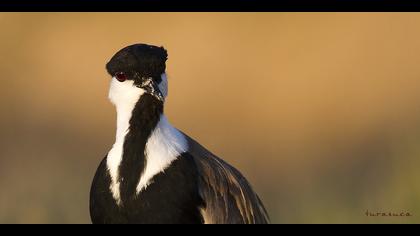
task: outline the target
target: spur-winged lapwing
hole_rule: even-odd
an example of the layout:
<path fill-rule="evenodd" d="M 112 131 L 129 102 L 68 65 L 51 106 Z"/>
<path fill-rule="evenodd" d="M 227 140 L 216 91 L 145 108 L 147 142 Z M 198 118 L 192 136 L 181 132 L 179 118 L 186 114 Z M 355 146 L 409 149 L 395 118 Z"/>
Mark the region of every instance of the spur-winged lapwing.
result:
<path fill-rule="evenodd" d="M 90 214 L 93 223 L 217 223 L 223 224 L 234 223 L 268 223 L 268 216 L 260 199 L 240 172 L 210 152 L 198 143 L 177 129 L 171 126 L 164 114 L 164 105 L 168 90 L 168 84 L 165 72 L 166 68 L 167 53 L 164 48 L 143 44 L 135 44 L 122 49 L 113 56 L 106 66 L 107 71 L 112 77 L 109 94 L 110 101 L 117 107 L 117 130 L 115 143 L 98 168 L 92 184 L 90 198 Z"/>

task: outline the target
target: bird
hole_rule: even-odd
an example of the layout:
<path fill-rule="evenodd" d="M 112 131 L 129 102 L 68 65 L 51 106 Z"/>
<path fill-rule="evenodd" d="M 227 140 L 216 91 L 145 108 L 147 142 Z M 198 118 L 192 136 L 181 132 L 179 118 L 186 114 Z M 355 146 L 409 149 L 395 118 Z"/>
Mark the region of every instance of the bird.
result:
<path fill-rule="evenodd" d="M 235 168 L 211 152 L 192 138 L 170 124 L 164 113 L 164 107 L 168 94 L 168 81 L 166 73 L 167 50 L 162 46 L 139 43 L 122 48 L 106 63 L 106 69 L 111 78 L 109 93 L 109 99 L 116 109 L 117 115 L 117 126 L 115 143 L 100 164 L 95 173 L 90 190 L 90 216 L 93 224 L 269 224 L 269 216 L 260 198 L 243 175 Z"/>

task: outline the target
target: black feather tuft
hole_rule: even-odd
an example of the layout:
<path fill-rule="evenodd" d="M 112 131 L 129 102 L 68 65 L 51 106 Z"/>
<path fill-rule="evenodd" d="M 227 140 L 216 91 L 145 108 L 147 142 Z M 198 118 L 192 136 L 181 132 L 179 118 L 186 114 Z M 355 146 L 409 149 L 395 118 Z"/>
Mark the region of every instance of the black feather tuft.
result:
<path fill-rule="evenodd" d="M 117 52 L 106 65 L 107 72 L 113 77 L 117 72 L 121 72 L 125 73 L 128 77 L 128 79 L 135 80 L 135 81 L 144 78 L 151 77 L 155 79 L 159 80 L 161 75 L 165 72 L 166 68 L 166 61 L 168 57 L 167 51 L 163 47 L 159 47 L 151 45 L 143 44 L 135 44 L 126 47 Z"/>

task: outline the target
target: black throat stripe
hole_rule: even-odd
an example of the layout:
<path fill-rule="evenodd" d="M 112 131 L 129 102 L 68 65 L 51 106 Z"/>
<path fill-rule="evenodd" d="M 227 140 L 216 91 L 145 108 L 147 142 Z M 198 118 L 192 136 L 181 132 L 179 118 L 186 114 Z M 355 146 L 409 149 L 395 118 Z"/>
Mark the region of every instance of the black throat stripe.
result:
<path fill-rule="evenodd" d="M 148 94 L 143 94 L 135 106 L 132 112 L 132 116 L 129 123 L 129 131 L 125 138 L 125 141 L 123 147 L 123 155 L 121 163 L 119 167 L 119 173 L 118 180 L 120 183 L 120 195 L 122 203 L 123 204 L 136 196 L 136 187 L 140 180 L 141 175 L 146 165 L 145 150 L 146 144 L 148 139 L 157 125 L 163 112 L 163 103 L 152 96 Z"/>

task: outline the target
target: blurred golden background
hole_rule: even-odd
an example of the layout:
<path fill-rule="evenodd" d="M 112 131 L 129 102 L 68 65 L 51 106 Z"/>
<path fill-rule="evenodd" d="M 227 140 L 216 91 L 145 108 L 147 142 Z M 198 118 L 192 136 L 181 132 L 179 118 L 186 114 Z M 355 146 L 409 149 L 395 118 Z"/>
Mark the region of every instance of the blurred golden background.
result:
<path fill-rule="evenodd" d="M 420 13 L 116 13 L 0 13 L 0 69 L 1 75 L 0 98 L 1 111 L 0 154 L 0 223 L 90 223 L 88 205 L 90 184 L 97 166 L 114 142 L 115 112 L 107 97 L 109 79 L 104 65 L 116 51 L 125 46 L 139 42 L 165 46 L 169 53 L 167 67 L 170 89 L 166 112 L 172 124 L 198 140 L 212 151 L 238 168 L 250 181 L 265 203 L 274 223 L 420 223 Z M 412 217 L 367 217 L 367 212 L 409 212 Z"/>

